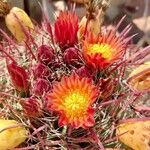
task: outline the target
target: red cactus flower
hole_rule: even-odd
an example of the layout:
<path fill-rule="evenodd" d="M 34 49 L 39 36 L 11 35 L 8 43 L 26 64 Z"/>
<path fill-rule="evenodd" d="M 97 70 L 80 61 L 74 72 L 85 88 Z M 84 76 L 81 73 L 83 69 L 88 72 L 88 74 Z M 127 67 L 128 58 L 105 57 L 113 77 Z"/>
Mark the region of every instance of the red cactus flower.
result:
<path fill-rule="evenodd" d="M 64 62 L 67 64 L 73 65 L 76 64 L 77 61 L 79 61 L 79 50 L 73 47 L 71 48 L 69 48 L 65 50 L 64 55 Z"/>
<path fill-rule="evenodd" d="M 74 74 L 70 75 L 72 76 L 61 78 L 63 79 L 55 84 L 54 84 L 52 92 L 48 94 L 48 99 L 50 103 L 50 109 L 59 113 L 60 116 L 59 121 L 59 125 L 70 125 L 75 128 L 84 127 L 82 128 L 87 128 L 93 126 L 95 122 L 93 117 L 94 113 L 94 110 L 91 105 L 94 103 L 98 96 L 98 92 L 96 86 L 94 86 L 92 82 L 87 78 L 80 78 L 78 75 Z"/>
<path fill-rule="evenodd" d="M 55 22 L 54 27 L 54 29 L 56 41 L 59 45 L 62 48 L 66 47 L 70 47 L 77 43 L 77 39 L 78 23 L 78 19 L 77 15 L 73 12 L 69 11 L 63 11 L 65 12 L 60 12 L 59 16 L 58 17 Z"/>
<path fill-rule="evenodd" d="M 23 108 L 24 113 L 26 116 L 34 118 L 40 116 L 42 113 L 41 109 L 42 111 L 42 105 L 38 99 L 33 97 L 31 97 L 26 99 L 21 100 L 21 102 L 20 102 Z"/>
<path fill-rule="evenodd" d="M 44 93 L 48 92 L 50 88 L 50 84 L 47 80 L 43 79 L 38 79 L 35 83 L 33 87 L 33 93 L 37 96 L 42 96 Z"/>
<path fill-rule="evenodd" d="M 33 67 L 33 71 L 35 79 L 36 78 L 45 78 L 50 76 L 51 75 L 51 71 L 50 70 L 46 65 L 39 63 Z"/>
<path fill-rule="evenodd" d="M 37 54 L 38 56 L 38 61 L 47 65 L 51 63 L 53 61 L 54 57 L 54 50 L 50 47 L 46 45 L 43 45 L 39 47 L 38 50 Z"/>
<path fill-rule="evenodd" d="M 8 71 L 11 78 L 13 84 L 16 89 L 21 92 L 28 92 L 29 88 L 29 79 L 28 75 L 26 71 L 23 67 L 18 66 L 16 63 L 12 62 L 13 63 L 7 64 Z"/>
<path fill-rule="evenodd" d="M 92 34 L 88 34 L 88 35 L 83 43 L 83 55 L 86 62 L 88 64 L 94 67 L 95 68 L 101 69 L 106 67 L 107 66 L 112 64 L 120 59 L 122 59 L 125 53 L 129 41 L 129 37 L 128 39 L 125 39 L 126 35 L 127 34 L 129 30 L 125 29 L 119 36 L 116 35 L 116 31 L 113 30 L 105 34 L 100 35 L 96 37 L 95 38 Z"/>

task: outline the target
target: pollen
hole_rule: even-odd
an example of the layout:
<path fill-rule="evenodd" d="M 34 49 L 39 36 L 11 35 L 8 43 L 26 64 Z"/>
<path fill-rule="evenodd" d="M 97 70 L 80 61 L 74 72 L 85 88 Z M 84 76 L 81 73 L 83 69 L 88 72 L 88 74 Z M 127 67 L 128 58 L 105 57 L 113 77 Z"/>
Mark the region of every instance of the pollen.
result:
<path fill-rule="evenodd" d="M 83 115 L 85 115 L 86 108 L 88 107 L 87 99 L 88 99 L 86 95 L 78 91 L 74 91 L 72 92 L 68 95 L 66 96 L 64 101 L 64 105 L 66 109 L 66 115 L 74 118 L 75 117 L 79 117 Z"/>
<path fill-rule="evenodd" d="M 113 55 L 112 52 L 112 47 L 110 45 L 103 43 L 101 44 L 91 44 L 89 47 L 89 54 L 91 54 L 95 55 L 97 52 L 97 54 L 101 54 L 103 58 L 107 59 L 111 59 Z"/>

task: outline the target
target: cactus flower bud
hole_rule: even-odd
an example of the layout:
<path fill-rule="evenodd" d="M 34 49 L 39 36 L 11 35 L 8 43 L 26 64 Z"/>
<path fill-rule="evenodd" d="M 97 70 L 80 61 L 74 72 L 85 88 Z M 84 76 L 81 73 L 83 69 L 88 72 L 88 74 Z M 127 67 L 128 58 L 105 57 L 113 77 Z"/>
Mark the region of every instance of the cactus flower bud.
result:
<path fill-rule="evenodd" d="M 7 27 L 17 40 L 19 42 L 20 42 L 26 39 L 25 32 L 22 30 L 26 29 L 24 30 L 30 29 L 34 29 L 34 26 L 28 15 L 25 12 L 25 11 L 19 8 L 15 7 L 13 7 L 10 11 L 5 17 L 6 27 L 7 25 Z"/>
<path fill-rule="evenodd" d="M 83 77 L 92 78 L 95 73 L 94 72 L 93 73 L 91 69 L 85 66 L 84 66 L 80 67 L 80 68 L 76 70 L 76 73 L 81 77 Z"/>
<path fill-rule="evenodd" d="M 29 78 L 28 75 L 24 68 L 17 65 L 17 64 L 13 62 L 9 64 L 7 64 L 8 71 L 11 78 L 13 84 L 16 89 L 21 92 L 28 92 L 29 88 L 29 80 L 28 82 Z"/>
<path fill-rule="evenodd" d="M 23 108 L 24 113 L 26 116 L 34 118 L 40 116 L 42 113 L 41 109 L 42 111 L 42 105 L 38 99 L 33 97 L 31 97 L 26 99 L 21 100 L 21 102 L 20 102 Z"/>
<path fill-rule="evenodd" d="M 54 50 L 50 47 L 46 45 L 43 45 L 39 47 L 37 54 L 38 56 L 37 55 L 39 62 L 43 63 L 47 65 L 51 63 L 54 58 Z"/>
<path fill-rule="evenodd" d="M 79 50 L 73 47 L 71 48 L 69 48 L 65 50 L 64 55 L 64 62 L 67 64 L 73 65 L 74 64 L 78 61 L 79 61 Z"/>
<path fill-rule="evenodd" d="M 4 17 L 5 18 L 5 22 L 7 27 L 9 30 L 17 40 L 18 42 L 22 42 L 22 41 L 26 40 L 25 30 L 32 29 L 34 29 L 34 26 L 31 20 L 24 10 L 20 9 L 21 8 L 15 7 L 11 8 L 9 4 L 9 3 L 2 1 L 0 1 L 0 17 Z"/>
<path fill-rule="evenodd" d="M 14 120 L 10 120 L 0 119 L 0 150 L 9 150 L 7 149 L 11 150 L 18 146 L 19 145 L 26 140 L 27 136 L 27 132 L 25 128 L 20 124 Z"/>
<path fill-rule="evenodd" d="M 77 39 L 78 23 L 78 19 L 77 15 L 73 12 L 67 11 L 63 11 L 65 12 L 60 12 L 59 16 L 58 17 L 55 22 L 54 26 L 54 30 L 56 39 L 56 41 L 59 45 L 61 48 L 68 47 L 72 46 L 77 43 Z"/>
<path fill-rule="evenodd" d="M 39 63 L 38 64 L 34 66 L 33 71 L 35 79 L 36 78 L 44 78 L 49 77 L 51 73 L 49 69 L 46 65 Z"/>
<path fill-rule="evenodd" d="M 50 88 L 50 84 L 47 80 L 43 79 L 38 79 L 35 83 L 33 87 L 33 93 L 37 96 L 42 96 L 44 93 L 48 92 Z"/>

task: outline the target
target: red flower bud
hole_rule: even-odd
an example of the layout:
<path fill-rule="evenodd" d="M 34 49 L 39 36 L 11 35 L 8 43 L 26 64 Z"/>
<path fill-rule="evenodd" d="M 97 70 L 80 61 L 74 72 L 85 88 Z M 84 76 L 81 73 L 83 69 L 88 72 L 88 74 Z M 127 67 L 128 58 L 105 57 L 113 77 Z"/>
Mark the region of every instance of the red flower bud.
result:
<path fill-rule="evenodd" d="M 28 75 L 24 68 L 17 65 L 17 64 L 13 62 L 9 64 L 7 64 L 7 66 L 9 74 L 11 77 L 12 82 L 14 86 L 18 91 L 23 92 L 28 92 L 29 88 L 29 83 L 28 79 L 29 79 Z"/>
<path fill-rule="evenodd" d="M 93 73 L 91 69 L 85 66 L 84 66 L 80 67 L 80 68 L 76 70 L 76 72 L 80 77 L 84 77 L 91 78 L 93 77 L 95 73 L 94 72 Z"/>
<path fill-rule="evenodd" d="M 64 62 L 67 64 L 73 65 L 77 62 L 79 61 L 79 53 L 78 49 L 74 48 L 69 48 L 65 50 L 64 55 Z"/>
<path fill-rule="evenodd" d="M 42 96 L 43 94 L 48 92 L 50 88 L 50 84 L 47 80 L 43 79 L 38 79 L 35 83 L 33 87 L 33 93 L 37 96 Z"/>
<path fill-rule="evenodd" d="M 37 78 L 45 78 L 50 76 L 51 72 L 50 69 L 45 65 L 40 63 L 36 65 L 35 65 L 33 69 L 34 77 Z"/>
<path fill-rule="evenodd" d="M 77 15 L 73 12 L 67 11 L 63 11 L 65 12 L 60 12 L 59 16 L 58 17 L 55 22 L 54 27 L 55 36 L 56 40 L 61 48 L 68 47 L 72 46 L 77 43 L 77 39 L 78 23 L 78 19 Z"/>
<path fill-rule="evenodd" d="M 23 110 L 26 116 L 34 118 L 40 116 L 42 113 L 41 109 L 42 111 L 42 105 L 38 99 L 33 97 L 29 97 L 31 98 L 24 99 L 20 101 L 21 104 L 23 108 Z"/>
<path fill-rule="evenodd" d="M 43 63 L 47 65 L 51 63 L 54 58 L 54 50 L 50 47 L 46 45 L 41 45 L 43 46 L 40 46 L 37 53 L 39 62 Z"/>

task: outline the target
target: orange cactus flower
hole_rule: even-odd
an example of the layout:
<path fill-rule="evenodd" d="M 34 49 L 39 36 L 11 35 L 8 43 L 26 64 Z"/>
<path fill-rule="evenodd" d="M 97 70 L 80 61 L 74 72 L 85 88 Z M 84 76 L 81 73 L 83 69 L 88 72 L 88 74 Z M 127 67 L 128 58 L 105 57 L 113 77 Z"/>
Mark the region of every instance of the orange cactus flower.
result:
<path fill-rule="evenodd" d="M 87 128 L 93 126 L 95 122 L 93 117 L 94 113 L 94 108 L 92 108 L 92 104 L 94 103 L 98 96 L 98 92 L 97 88 L 93 84 L 90 79 L 86 78 L 80 78 L 78 75 L 74 74 L 70 75 L 72 76 L 67 77 L 63 77 L 61 81 L 56 83 L 53 87 L 53 91 L 48 95 L 48 99 L 50 102 L 50 109 L 59 113 L 59 125 L 61 126 L 66 125 L 70 125 L 75 128 L 80 128 L 78 127 Z"/>
<path fill-rule="evenodd" d="M 83 42 L 83 56 L 87 64 L 91 65 L 95 68 L 102 69 L 110 65 L 123 57 L 124 54 L 128 44 L 130 38 L 126 39 L 124 34 L 120 34 L 120 36 L 117 36 L 115 31 L 113 30 L 109 32 L 108 33 L 97 36 L 92 35 L 94 34 L 89 33 L 86 38 Z M 127 34 L 128 30 L 124 33 Z"/>

